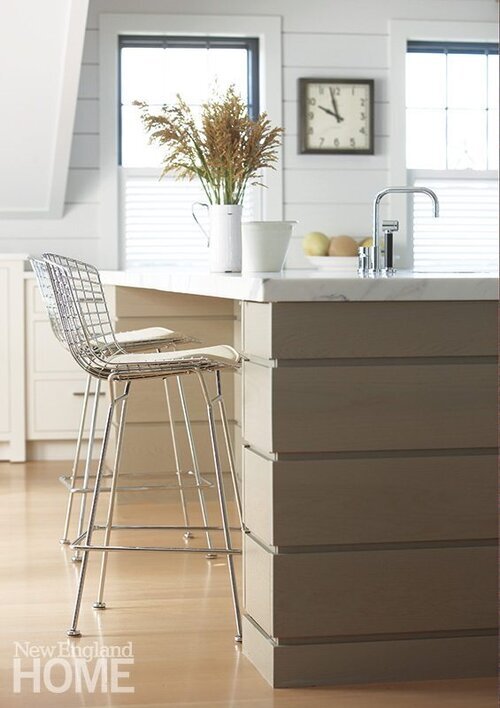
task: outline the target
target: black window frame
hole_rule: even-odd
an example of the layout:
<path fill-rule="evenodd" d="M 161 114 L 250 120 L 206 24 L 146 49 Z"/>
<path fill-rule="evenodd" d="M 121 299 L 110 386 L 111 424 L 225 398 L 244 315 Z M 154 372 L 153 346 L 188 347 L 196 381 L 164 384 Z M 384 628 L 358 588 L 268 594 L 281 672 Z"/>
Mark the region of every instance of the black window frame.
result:
<path fill-rule="evenodd" d="M 407 45 L 407 53 L 432 53 L 455 54 L 483 54 L 487 55 L 498 54 L 499 46 L 497 43 L 485 42 L 468 42 L 446 41 L 424 41 L 408 40 Z"/>
<path fill-rule="evenodd" d="M 259 100 L 259 39 L 254 37 L 205 36 L 166 35 L 119 35 L 118 40 L 118 118 L 118 165 L 122 166 L 122 109 L 121 84 L 121 50 L 125 48 L 226 48 L 230 49 L 238 48 L 247 50 L 247 81 L 248 111 L 251 118 L 256 121 L 260 111 Z"/>

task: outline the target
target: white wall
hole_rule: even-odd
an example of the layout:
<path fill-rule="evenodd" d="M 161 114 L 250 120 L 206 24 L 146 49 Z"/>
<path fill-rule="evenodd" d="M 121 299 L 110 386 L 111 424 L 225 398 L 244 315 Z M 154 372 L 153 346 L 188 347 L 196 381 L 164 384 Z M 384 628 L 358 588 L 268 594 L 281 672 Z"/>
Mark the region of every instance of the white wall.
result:
<path fill-rule="evenodd" d="M 139 12 L 193 14 L 266 15 L 281 15 L 283 19 L 284 174 L 285 218 L 299 220 L 292 263 L 300 264 L 300 236 L 311 229 L 323 230 L 330 234 L 348 233 L 357 236 L 369 234 L 371 226 L 371 200 L 377 191 L 388 184 L 388 157 L 390 149 L 388 91 L 390 78 L 389 55 L 389 19 L 465 20 L 469 22 L 496 21 L 498 4 L 493 0 L 255 0 L 250 3 L 236 0 L 142 0 L 139 5 L 136 0 L 90 0 L 90 4 L 79 89 L 64 218 L 54 221 L 0 222 L 0 251 L 36 251 L 53 248 L 112 268 L 113 264 L 100 262 L 99 247 L 101 239 L 112 238 L 110 234 L 99 234 L 99 174 L 98 25 L 100 12 Z M 310 156 L 297 154 L 297 79 L 303 76 L 362 77 L 375 79 L 375 156 Z"/>
<path fill-rule="evenodd" d="M 41 3 L 37 0 L 24 0 L 20 2 L 5 2 L 0 7 L 0 61 L 1 71 L 0 92 L 2 99 L 0 134 L 0 216 L 6 219 L 21 218 L 58 217 L 62 216 L 75 108 L 75 104 L 88 4 L 88 0 L 54 0 L 49 3 Z M 9 225 L 4 222 L 2 232 L 8 231 Z"/>

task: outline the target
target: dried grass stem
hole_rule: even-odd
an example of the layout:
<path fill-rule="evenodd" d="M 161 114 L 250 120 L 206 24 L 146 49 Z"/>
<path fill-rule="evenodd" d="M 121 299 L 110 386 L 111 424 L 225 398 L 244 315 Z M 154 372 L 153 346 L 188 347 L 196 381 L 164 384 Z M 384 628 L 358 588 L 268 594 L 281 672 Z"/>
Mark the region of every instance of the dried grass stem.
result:
<path fill-rule="evenodd" d="M 248 115 L 246 106 L 232 85 L 222 97 L 217 97 L 202 104 L 199 126 L 188 104 L 178 94 L 176 104 L 163 106 L 159 115 L 151 114 L 146 102 L 134 101 L 141 111 L 141 120 L 150 137 L 150 142 L 155 142 L 166 149 L 162 162 L 162 176 L 173 173 L 177 179 L 199 179 L 209 202 L 213 204 L 241 204 L 248 184 L 261 184 L 257 180 L 264 168 L 274 169 L 281 140 L 282 129 L 272 127 L 266 113 L 260 114 L 255 122 Z"/>

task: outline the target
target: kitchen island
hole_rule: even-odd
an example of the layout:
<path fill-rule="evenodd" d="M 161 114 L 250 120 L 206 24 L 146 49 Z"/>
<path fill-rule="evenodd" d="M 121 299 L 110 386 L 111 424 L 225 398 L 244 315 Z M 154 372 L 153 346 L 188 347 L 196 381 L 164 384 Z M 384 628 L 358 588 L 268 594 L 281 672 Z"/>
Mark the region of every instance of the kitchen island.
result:
<path fill-rule="evenodd" d="M 234 319 L 234 342 L 248 358 L 235 385 L 234 424 L 241 432 L 244 514 L 244 606 L 243 651 L 274 687 L 491 675 L 495 670 L 496 527 L 495 518 L 496 439 L 496 279 L 488 274 L 420 275 L 402 272 L 391 278 L 363 279 L 356 276 L 329 277 L 318 271 L 289 271 L 284 274 L 224 275 L 151 269 L 102 273 L 104 282 L 116 287 L 118 324 L 129 325 L 138 315 L 190 317 L 205 311 L 214 323 Z"/>

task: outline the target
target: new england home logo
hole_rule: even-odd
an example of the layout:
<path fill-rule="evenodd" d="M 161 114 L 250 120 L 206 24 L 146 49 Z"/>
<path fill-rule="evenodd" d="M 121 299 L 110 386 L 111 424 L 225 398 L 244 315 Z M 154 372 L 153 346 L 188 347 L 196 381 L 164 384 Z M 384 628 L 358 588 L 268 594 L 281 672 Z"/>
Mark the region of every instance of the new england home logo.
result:
<path fill-rule="evenodd" d="M 43 691 L 54 693 L 135 693 L 135 688 L 129 684 L 130 672 L 126 669 L 135 663 L 132 642 L 121 645 L 103 645 L 96 641 L 90 644 L 82 645 L 62 641 L 51 645 L 37 645 L 30 642 L 14 642 L 13 665 L 13 690 L 14 694 L 25 693 L 39 693 Z"/>

